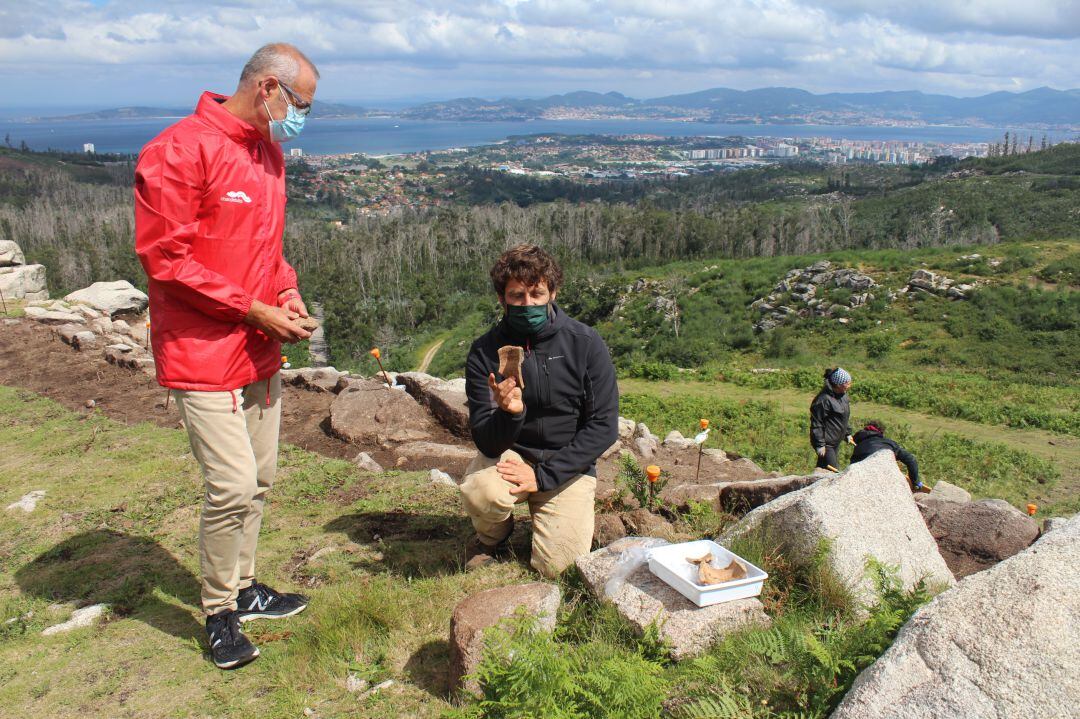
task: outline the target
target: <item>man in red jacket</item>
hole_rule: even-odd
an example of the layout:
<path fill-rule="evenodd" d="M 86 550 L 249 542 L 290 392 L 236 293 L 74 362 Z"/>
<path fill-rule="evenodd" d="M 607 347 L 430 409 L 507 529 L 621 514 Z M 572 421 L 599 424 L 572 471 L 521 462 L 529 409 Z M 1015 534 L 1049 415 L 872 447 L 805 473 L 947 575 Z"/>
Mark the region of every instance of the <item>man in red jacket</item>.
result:
<path fill-rule="evenodd" d="M 294 321 L 308 314 L 297 288 L 296 274 L 282 256 L 286 198 L 283 154 L 279 143 L 298 135 L 313 101 L 318 77 L 316 68 L 295 46 L 274 43 L 259 49 L 245 65 L 235 94 L 230 97 L 204 92 L 193 114 L 165 130 L 141 150 L 135 177 L 136 251 L 148 276 L 152 339 L 158 382 L 172 391 L 207 489 L 200 520 L 201 596 L 211 653 L 217 667 L 232 668 L 253 660 L 260 653 L 240 631 L 240 621 L 290 616 L 304 610 L 308 600 L 301 595 L 279 593 L 255 580 L 255 553 L 266 496 L 275 478 L 281 409 L 280 342 L 293 343 L 310 335 Z"/>

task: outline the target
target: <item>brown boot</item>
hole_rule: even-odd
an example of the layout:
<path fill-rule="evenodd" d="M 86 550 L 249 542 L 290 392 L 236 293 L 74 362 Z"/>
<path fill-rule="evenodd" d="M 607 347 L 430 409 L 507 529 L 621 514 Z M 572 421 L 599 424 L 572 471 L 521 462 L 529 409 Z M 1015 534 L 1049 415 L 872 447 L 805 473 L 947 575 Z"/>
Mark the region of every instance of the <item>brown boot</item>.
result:
<path fill-rule="evenodd" d="M 486 565 L 505 560 L 510 554 L 508 538 L 495 546 L 484 544 L 477 536 L 473 536 L 466 545 L 465 558 L 465 571 L 472 571 Z"/>

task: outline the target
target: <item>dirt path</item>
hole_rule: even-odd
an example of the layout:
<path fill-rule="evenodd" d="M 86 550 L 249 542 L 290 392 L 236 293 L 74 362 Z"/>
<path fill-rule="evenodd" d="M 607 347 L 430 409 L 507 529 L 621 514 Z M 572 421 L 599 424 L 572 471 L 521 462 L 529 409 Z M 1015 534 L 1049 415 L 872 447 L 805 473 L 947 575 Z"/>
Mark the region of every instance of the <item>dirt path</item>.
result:
<path fill-rule="evenodd" d="M 416 370 L 418 372 L 426 372 L 438 351 L 445 342 L 445 338 L 437 341 L 429 347 Z"/>
<path fill-rule="evenodd" d="M 998 425 L 987 425 L 959 419 L 945 418 L 871 402 L 859 401 L 855 409 L 860 416 L 873 415 L 882 420 L 909 424 L 923 432 L 949 432 L 976 440 L 999 442 L 1054 462 L 1062 474 L 1062 486 L 1072 493 L 1080 482 L 1080 438 L 1034 429 L 1016 429 Z M 812 396 L 794 389 L 776 389 L 770 390 L 744 387 L 727 383 L 684 383 L 649 381 L 637 379 L 623 379 L 619 381 L 621 393 L 639 393 L 665 397 L 676 396 L 706 396 L 720 399 L 774 401 L 786 413 L 807 413 Z"/>

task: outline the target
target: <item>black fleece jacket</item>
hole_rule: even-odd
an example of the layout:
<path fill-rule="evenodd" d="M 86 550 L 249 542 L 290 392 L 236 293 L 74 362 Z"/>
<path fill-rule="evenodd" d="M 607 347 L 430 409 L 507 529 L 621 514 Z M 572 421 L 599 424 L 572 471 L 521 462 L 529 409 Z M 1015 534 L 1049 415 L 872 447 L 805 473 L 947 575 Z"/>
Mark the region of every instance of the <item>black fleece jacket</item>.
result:
<path fill-rule="evenodd" d="M 919 484 L 919 473 L 917 461 L 913 454 L 903 448 L 895 441 L 884 437 L 882 433 L 864 429 L 855 434 L 853 438 L 856 443 L 850 460 L 852 464 L 864 459 L 883 449 L 888 449 L 892 451 L 895 457 L 907 467 L 910 481 L 914 486 Z"/>
<path fill-rule="evenodd" d="M 512 448 L 534 467 L 539 491 L 551 491 L 580 474 L 596 474 L 595 462 L 618 438 L 618 391 L 614 369 L 607 346 L 595 330 L 571 318 L 553 303 L 551 318 L 543 331 L 531 338 L 516 336 L 504 319 L 473 343 L 466 362 L 467 393 L 472 437 L 479 451 L 493 459 Z M 488 375 L 495 372 L 498 382 L 504 379 L 498 372 L 498 349 L 506 344 L 526 347 L 523 369 L 525 411 L 513 416 L 498 407 L 488 383 Z"/>
<path fill-rule="evenodd" d="M 837 394 L 827 385 L 818 394 L 812 402 L 810 409 L 811 418 L 810 435 L 811 444 L 816 449 L 822 446 L 838 447 L 852 432 L 849 425 L 850 411 L 849 399 L 847 394 Z"/>

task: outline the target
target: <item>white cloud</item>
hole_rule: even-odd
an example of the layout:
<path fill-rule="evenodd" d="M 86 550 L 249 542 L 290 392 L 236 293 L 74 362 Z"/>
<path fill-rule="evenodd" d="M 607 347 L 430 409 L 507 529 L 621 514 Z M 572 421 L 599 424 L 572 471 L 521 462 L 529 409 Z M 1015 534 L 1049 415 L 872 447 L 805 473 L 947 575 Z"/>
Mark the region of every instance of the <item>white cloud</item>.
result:
<path fill-rule="evenodd" d="M 112 96 L 135 89 L 162 97 L 182 67 L 191 78 L 182 87 L 198 87 L 203 77 L 228 82 L 254 48 L 268 40 L 290 40 L 305 50 L 323 69 L 323 97 L 358 98 L 391 94 L 395 84 L 429 96 L 464 94 L 525 95 L 590 87 L 648 96 L 720 85 L 743 87 L 782 84 L 817 90 L 902 89 L 972 93 L 1039 86 L 1080 86 L 1074 60 L 1080 55 L 1080 2 L 981 0 L 500 0 L 289 0 L 282 2 L 227 0 L 206 7 L 176 0 L 113 0 L 99 7 L 84 0 L 26 0 L 0 11 L 0 65 L 17 87 L 99 94 L 108 77 L 116 81 Z"/>

